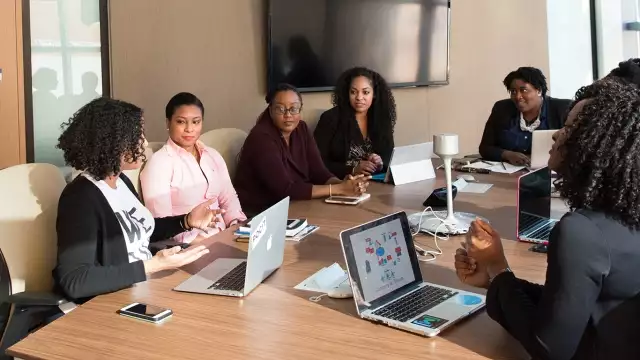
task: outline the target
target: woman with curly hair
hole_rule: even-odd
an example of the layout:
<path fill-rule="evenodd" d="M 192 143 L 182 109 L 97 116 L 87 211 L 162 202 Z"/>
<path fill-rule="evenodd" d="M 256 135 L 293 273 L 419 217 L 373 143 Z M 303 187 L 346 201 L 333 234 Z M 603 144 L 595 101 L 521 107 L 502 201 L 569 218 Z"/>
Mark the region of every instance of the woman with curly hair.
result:
<path fill-rule="evenodd" d="M 539 69 L 532 67 L 521 67 L 509 73 L 504 79 L 503 83 L 511 98 L 496 102 L 486 123 L 479 149 L 480 154 L 484 159 L 494 161 L 505 161 L 515 165 L 529 165 L 532 142 L 532 132 L 538 130 L 554 130 L 562 128 L 567 109 L 571 101 L 564 99 L 558 99 L 547 96 L 548 87 L 545 75 Z"/>
<path fill-rule="evenodd" d="M 241 151 L 235 177 L 235 186 L 242 205 L 248 214 L 254 215 L 273 205 L 287 196 L 292 200 L 308 200 L 314 198 L 328 197 L 333 195 L 358 196 L 366 191 L 369 178 L 364 176 L 348 176 L 343 180 L 338 179 L 324 166 L 313 137 L 309 133 L 306 123 L 302 119 L 302 99 L 298 90 L 290 84 L 279 84 L 267 94 L 265 99 L 268 105 L 247 137 Z"/>
<path fill-rule="evenodd" d="M 385 171 L 390 159 L 394 146 L 393 134 L 396 121 L 396 107 L 393 95 L 384 78 L 375 71 L 362 67 L 356 67 L 346 71 L 340 76 L 332 97 L 334 107 L 322 114 L 314 132 L 314 136 L 324 163 L 331 172 L 341 179 L 348 174 L 356 175 L 361 174 L 372 174 Z"/>
<path fill-rule="evenodd" d="M 79 109 L 66 124 L 66 128 L 59 138 L 58 148 L 62 149 L 66 164 L 85 171 L 65 187 L 59 201 L 57 220 L 57 234 L 58 244 L 57 265 L 53 272 L 56 285 L 67 297 L 77 302 L 83 302 L 94 296 L 119 290 L 146 280 L 148 275 L 163 270 L 177 268 L 195 261 L 209 251 L 202 245 L 183 250 L 180 246 L 160 251 L 153 257 L 147 246 L 150 242 L 166 239 L 193 228 L 205 229 L 214 221 L 219 211 L 210 210 L 211 200 L 197 206 L 187 214 L 154 219 L 150 212 L 141 203 L 132 183 L 121 171 L 138 169 L 145 160 L 144 151 L 146 143 L 143 130 L 143 112 L 139 107 L 125 102 L 106 98 L 98 98 Z"/>
<path fill-rule="evenodd" d="M 549 164 L 562 177 L 557 187 L 572 209 L 554 226 L 549 242 L 545 285 L 532 284 L 516 277 L 509 267 L 499 234 L 487 224 L 480 221 L 474 222 L 465 249 L 459 249 L 455 256 L 455 266 L 459 278 L 467 284 L 487 288 L 487 313 L 521 343 L 534 359 L 639 359 L 640 355 L 637 335 L 640 331 L 640 277 L 640 153 L 640 68 L 635 60 L 623 63 L 608 77 L 578 91 L 564 127 L 555 134 Z"/>

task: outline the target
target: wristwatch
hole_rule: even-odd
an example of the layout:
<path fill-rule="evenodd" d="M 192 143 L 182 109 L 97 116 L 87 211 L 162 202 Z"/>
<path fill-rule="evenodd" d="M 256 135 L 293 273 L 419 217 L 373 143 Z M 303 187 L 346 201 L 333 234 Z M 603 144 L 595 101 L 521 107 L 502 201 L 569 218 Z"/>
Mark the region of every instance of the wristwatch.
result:
<path fill-rule="evenodd" d="M 513 272 L 508 266 L 497 273 L 492 277 L 491 276 L 489 280 L 491 284 L 491 281 L 492 283 L 494 279 L 501 274 L 507 272 L 513 273 Z"/>

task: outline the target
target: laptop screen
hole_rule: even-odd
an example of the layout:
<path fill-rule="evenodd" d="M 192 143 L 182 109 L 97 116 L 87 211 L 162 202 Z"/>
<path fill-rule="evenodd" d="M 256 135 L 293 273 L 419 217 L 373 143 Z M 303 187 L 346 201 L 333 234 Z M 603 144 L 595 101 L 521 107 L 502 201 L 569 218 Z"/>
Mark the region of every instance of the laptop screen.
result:
<path fill-rule="evenodd" d="M 386 297 L 407 286 L 422 282 L 422 280 L 407 218 L 405 213 L 402 211 L 346 231 L 341 234 L 341 239 L 350 276 L 363 300 L 368 303 L 373 303 Z"/>
<path fill-rule="evenodd" d="M 548 167 L 544 167 L 520 177 L 518 185 L 518 235 L 522 234 L 527 228 L 530 223 L 530 219 L 549 219 L 551 214 L 551 175 Z"/>

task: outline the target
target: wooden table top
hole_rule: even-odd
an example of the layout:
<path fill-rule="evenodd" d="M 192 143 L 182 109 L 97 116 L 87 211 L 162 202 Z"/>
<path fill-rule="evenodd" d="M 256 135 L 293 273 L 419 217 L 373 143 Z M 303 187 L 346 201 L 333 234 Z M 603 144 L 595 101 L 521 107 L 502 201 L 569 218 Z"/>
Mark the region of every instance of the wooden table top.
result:
<path fill-rule="evenodd" d="M 520 345 L 482 311 L 447 329 L 437 338 L 425 338 L 357 318 L 353 299 L 332 299 L 325 297 L 317 303 L 308 300 L 314 293 L 293 289 L 296 285 L 321 268 L 337 262 L 345 266 L 337 235 L 342 230 L 398 210 L 405 210 L 409 214 L 422 210 L 422 203 L 436 186 L 444 186 L 441 178 L 397 187 L 375 183 L 370 186 L 371 199 L 355 207 L 326 204 L 319 200 L 291 203 L 289 217 L 306 217 L 311 224 L 320 225 L 319 230 L 299 243 L 287 242 L 283 266 L 244 299 L 177 292 L 170 290 L 217 257 L 246 257 L 246 244 L 234 242 L 230 233 L 208 239 L 211 253 L 205 258 L 180 270 L 164 272 L 145 282 L 128 289 L 97 297 L 28 337 L 8 350 L 11 355 L 25 359 L 203 359 L 209 358 L 240 359 L 314 359 L 341 358 L 394 359 L 530 359 Z M 495 184 L 486 194 L 459 193 L 455 201 L 455 210 L 471 212 L 488 218 L 503 237 L 504 247 L 512 268 L 519 277 L 536 282 L 543 282 L 546 269 L 546 255 L 528 251 L 530 244 L 515 242 L 516 194 L 516 175 L 476 175 L 477 180 Z M 460 283 L 453 272 L 453 255 L 462 237 L 438 242 L 444 253 L 433 262 L 420 264 L 425 281 L 481 292 Z M 172 309 L 175 314 L 163 324 L 152 324 L 120 316 L 115 311 L 132 302 L 142 302 Z M 433 237 L 419 236 L 415 241 L 425 246 L 433 246 Z"/>

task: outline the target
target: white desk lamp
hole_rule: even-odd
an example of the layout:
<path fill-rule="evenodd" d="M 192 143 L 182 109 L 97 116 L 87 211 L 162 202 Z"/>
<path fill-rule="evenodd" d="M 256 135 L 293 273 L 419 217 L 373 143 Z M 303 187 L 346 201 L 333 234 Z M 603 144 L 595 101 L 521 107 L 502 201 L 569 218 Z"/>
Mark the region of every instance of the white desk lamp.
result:
<path fill-rule="evenodd" d="M 453 212 L 453 205 L 451 170 L 452 158 L 457 155 L 459 151 L 458 144 L 458 135 L 454 134 L 441 134 L 433 136 L 434 152 L 437 155 L 443 160 L 444 165 L 447 193 L 447 211 L 438 211 L 423 213 L 412 214 L 409 218 L 410 222 L 417 227 L 420 223 L 420 230 L 432 233 L 441 233 L 454 235 L 468 233 L 471 224 L 478 216 L 474 214 L 463 212 Z"/>

